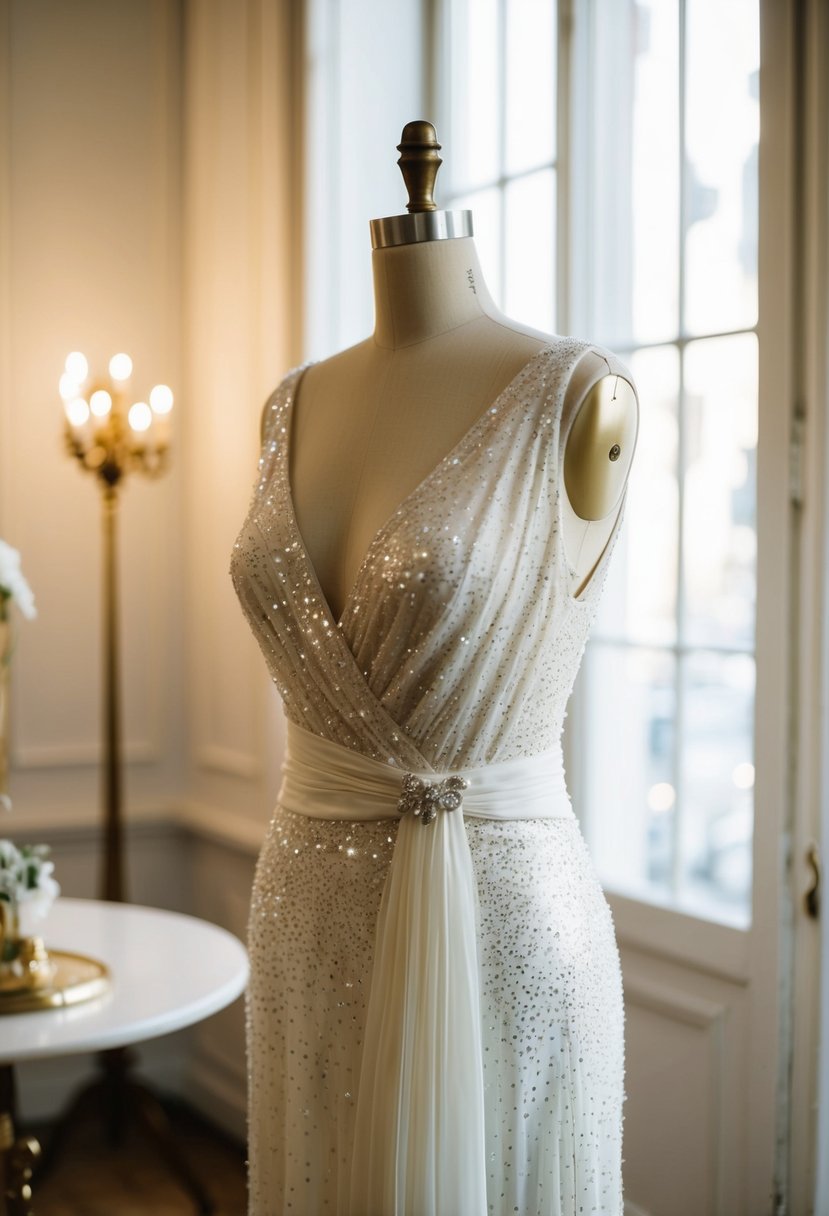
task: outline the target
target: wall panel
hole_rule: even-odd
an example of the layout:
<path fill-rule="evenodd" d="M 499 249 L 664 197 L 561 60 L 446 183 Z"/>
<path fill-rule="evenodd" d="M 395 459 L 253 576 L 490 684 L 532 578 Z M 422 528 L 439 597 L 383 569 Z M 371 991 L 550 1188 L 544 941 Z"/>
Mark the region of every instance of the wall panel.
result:
<path fill-rule="evenodd" d="M 36 595 L 38 619 L 21 622 L 13 669 L 11 761 L 15 817 L 49 809 L 82 815 L 97 801 L 101 727 L 101 509 L 99 488 L 64 455 L 58 380 L 68 350 L 83 349 L 95 370 L 105 370 L 110 354 L 126 349 L 135 360 L 134 401 L 160 380 L 180 391 L 179 156 L 179 6 L 176 0 L 85 0 L 68 5 L 56 0 L 12 0 L 0 6 L 0 59 L 5 64 L 0 105 L 0 248 L 3 288 L 0 318 L 0 535 L 23 553 L 23 567 Z M 124 744 L 132 794 L 144 801 L 176 789 L 181 779 L 182 669 L 178 631 L 182 597 L 181 452 L 174 448 L 172 471 L 158 483 L 130 478 L 121 496 L 120 561 Z"/>
<path fill-rule="evenodd" d="M 188 420 L 187 551 L 188 684 L 190 705 L 190 793 L 196 802 L 263 824 L 275 800 L 282 743 L 281 709 L 228 575 L 232 546 L 246 512 L 257 473 L 260 416 L 265 397 L 299 355 L 297 251 L 301 246 L 297 144 L 301 114 L 301 5 L 250 0 L 230 6 L 217 0 L 197 0 L 185 9 L 185 296 L 187 316 L 184 349 L 191 409 Z"/>

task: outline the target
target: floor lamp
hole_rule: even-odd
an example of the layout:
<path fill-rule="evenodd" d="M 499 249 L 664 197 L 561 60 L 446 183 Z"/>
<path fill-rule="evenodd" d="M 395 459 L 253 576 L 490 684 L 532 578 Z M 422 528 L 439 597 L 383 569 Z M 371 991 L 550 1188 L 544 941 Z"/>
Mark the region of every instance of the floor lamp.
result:
<path fill-rule="evenodd" d="M 119 491 L 130 471 L 157 478 L 167 469 L 173 393 L 166 385 L 156 385 L 149 394 L 149 402 L 128 403 L 133 364 L 127 354 L 117 354 L 109 361 L 109 378 L 90 382 L 88 361 L 81 352 L 68 355 L 59 387 L 65 410 L 65 437 L 68 453 L 96 478 L 102 494 L 103 546 L 103 667 L 103 793 L 104 823 L 99 896 L 105 901 L 126 901 L 123 836 L 119 637 L 118 632 L 117 533 Z M 57 1123 L 35 1173 L 40 1176 L 52 1168 L 60 1153 L 68 1131 L 81 1113 L 105 1107 L 110 1145 L 120 1143 L 128 1117 L 134 1118 L 150 1136 L 167 1164 L 194 1201 L 197 1211 L 208 1216 L 215 1208 L 197 1176 L 177 1146 L 170 1121 L 158 1097 L 132 1074 L 136 1053 L 127 1047 L 98 1052 L 99 1074 L 75 1096 Z"/>

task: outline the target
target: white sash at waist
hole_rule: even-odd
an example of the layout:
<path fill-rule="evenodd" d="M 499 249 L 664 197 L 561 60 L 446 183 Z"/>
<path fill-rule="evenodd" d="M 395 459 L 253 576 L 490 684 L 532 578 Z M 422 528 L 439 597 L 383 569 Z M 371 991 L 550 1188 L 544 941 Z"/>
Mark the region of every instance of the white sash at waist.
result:
<path fill-rule="evenodd" d="M 369 758 L 310 732 L 287 720 L 287 743 L 279 803 L 288 810 L 315 818 L 355 821 L 398 817 L 397 807 L 404 770 Z M 439 781 L 451 775 L 466 779 L 470 783 L 463 795 L 463 815 L 496 819 L 574 817 L 565 781 L 561 746 L 551 751 L 482 766 L 455 769 L 439 773 L 416 770 L 417 775 L 428 781 Z"/>
<path fill-rule="evenodd" d="M 398 807 L 405 772 L 313 734 L 289 721 L 279 805 L 291 811 L 317 818 L 354 821 L 400 818 L 397 837 L 380 904 L 356 1104 L 349 1216 L 486 1216 L 485 1120 L 477 942 L 478 896 L 463 816 L 498 819 L 575 818 L 566 788 L 561 749 L 479 767 L 413 774 L 427 787 L 457 776 L 467 781 L 458 810 L 439 809 L 431 822 Z"/>

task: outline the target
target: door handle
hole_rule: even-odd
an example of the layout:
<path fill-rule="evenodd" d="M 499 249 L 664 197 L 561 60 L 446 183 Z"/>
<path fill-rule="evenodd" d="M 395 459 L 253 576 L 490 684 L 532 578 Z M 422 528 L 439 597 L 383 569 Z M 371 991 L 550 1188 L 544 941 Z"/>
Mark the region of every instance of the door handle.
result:
<path fill-rule="evenodd" d="M 816 844 L 812 843 L 806 851 L 806 860 L 812 871 L 812 882 L 804 896 L 805 909 L 809 917 L 813 919 L 818 919 L 820 914 L 820 904 L 822 868 L 819 850 Z"/>

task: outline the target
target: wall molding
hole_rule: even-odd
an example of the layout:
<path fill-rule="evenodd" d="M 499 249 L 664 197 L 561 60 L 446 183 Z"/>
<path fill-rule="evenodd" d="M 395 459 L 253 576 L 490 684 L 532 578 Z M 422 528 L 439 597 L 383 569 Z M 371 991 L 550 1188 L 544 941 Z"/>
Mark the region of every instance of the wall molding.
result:
<path fill-rule="evenodd" d="M 97 799 L 77 805 L 47 804 L 23 810 L 14 809 L 1 820 L 3 833 L 14 837 L 31 836 L 35 833 L 48 835 L 52 842 L 61 841 L 81 843 L 98 839 L 103 823 L 103 812 Z M 124 822 L 127 832 L 166 831 L 179 826 L 174 808 L 169 800 L 131 804 L 125 814 Z"/>
<path fill-rule="evenodd" d="M 262 763 L 251 753 L 246 753 L 218 743 L 202 743 L 195 751 L 195 761 L 206 769 L 236 777 L 250 779 L 258 777 L 262 774 Z"/>
<path fill-rule="evenodd" d="M 710 1095 L 706 1123 L 706 1149 L 712 1175 L 707 1210 L 714 1216 L 731 1216 L 725 1205 L 726 1167 L 723 1122 L 726 1093 L 726 1027 L 730 1007 L 723 1002 L 706 998 L 662 981 L 635 975 L 623 980 L 625 1006 L 638 1007 L 675 1024 L 679 1023 L 703 1034 L 707 1050 Z"/>
<path fill-rule="evenodd" d="M 659 1015 L 699 1029 L 709 1030 L 724 1019 L 729 1008 L 723 1003 L 707 999 L 655 980 L 645 979 L 639 975 L 624 979 L 624 994 L 626 1003 L 639 1006 Z"/>
<path fill-rule="evenodd" d="M 199 1110 L 210 1112 L 210 1119 L 235 1138 L 244 1140 L 247 1132 L 247 1082 L 245 1065 L 234 1069 L 220 1056 L 205 1045 L 203 1038 L 198 1038 L 181 1086 L 183 1096 Z"/>
<path fill-rule="evenodd" d="M 78 1088 L 89 1081 L 95 1070 L 95 1054 L 86 1053 L 23 1062 L 15 1066 L 22 1125 L 54 1119 L 71 1099 Z M 194 1028 L 189 1027 L 169 1035 L 135 1044 L 140 1073 L 159 1094 L 187 1098 L 187 1077 L 185 1059 Z"/>
<path fill-rule="evenodd" d="M 741 985 L 748 985 L 751 974 L 751 931 L 702 919 L 673 908 L 648 903 L 607 890 L 606 897 L 612 911 L 618 944 L 653 957 L 679 962 L 700 972 Z"/>
<path fill-rule="evenodd" d="M 16 744 L 11 747 L 11 763 L 15 770 L 30 770 L 97 766 L 102 763 L 102 743 L 89 741 L 72 744 Z M 146 739 L 123 740 L 122 745 L 122 755 L 125 762 L 140 764 L 160 763 L 163 757 L 157 736 L 153 741 Z"/>
<path fill-rule="evenodd" d="M 242 853 L 253 856 L 257 855 L 265 836 L 266 825 L 246 817 L 229 813 L 226 809 L 208 805 L 188 798 L 178 803 L 171 811 L 173 822 L 192 836 L 235 849 Z"/>
<path fill-rule="evenodd" d="M 191 799 L 132 805 L 125 819 L 125 829 L 129 837 L 145 837 L 176 833 L 228 847 L 246 856 L 255 857 L 263 843 L 267 825 L 214 806 Z M 16 840 L 34 835 L 47 835 L 52 845 L 84 845 L 98 843 L 103 817 L 97 806 L 86 804 L 81 807 L 45 807 L 19 812 L 13 811 L 3 819 L 3 832 Z"/>

